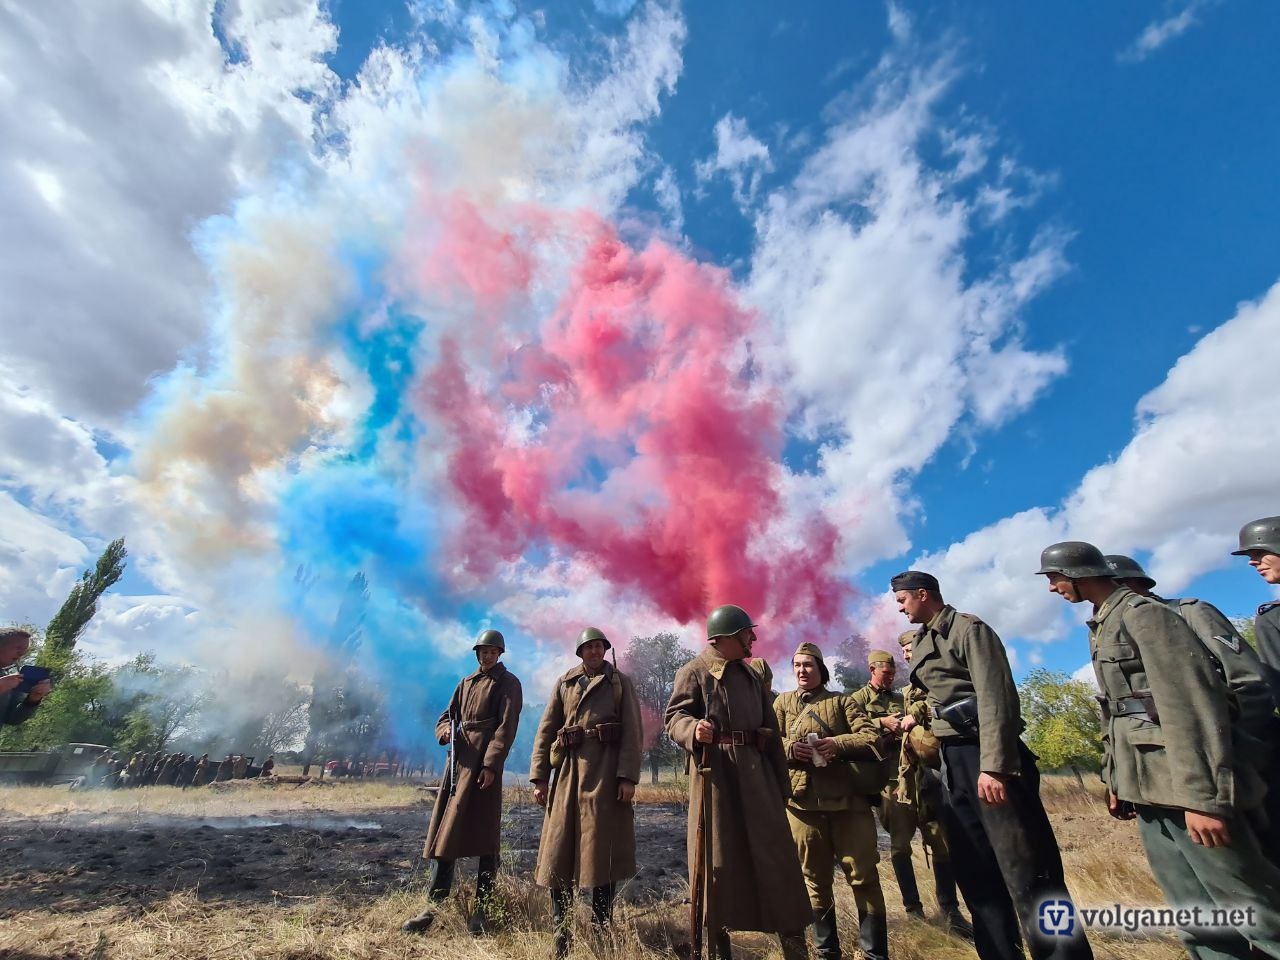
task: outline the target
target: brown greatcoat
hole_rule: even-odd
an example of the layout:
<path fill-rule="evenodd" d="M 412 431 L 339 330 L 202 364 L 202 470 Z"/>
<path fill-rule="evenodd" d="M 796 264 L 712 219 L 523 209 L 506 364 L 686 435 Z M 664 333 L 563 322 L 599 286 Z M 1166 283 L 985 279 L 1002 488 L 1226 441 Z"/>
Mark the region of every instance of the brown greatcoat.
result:
<path fill-rule="evenodd" d="M 689 867 L 695 862 L 696 829 L 704 788 L 711 787 L 711 816 L 709 821 L 711 881 L 708 892 L 708 911 L 715 925 L 724 929 L 786 933 L 801 932 L 813 918 L 784 807 L 785 798 L 790 794 L 789 776 L 770 695 L 753 672 L 740 661 L 727 661 L 710 645 L 699 656 L 678 670 L 665 716 L 666 732 L 693 757 L 687 845 Z M 713 719 L 721 733 L 743 732 L 746 746 L 726 745 L 711 747 L 711 776 L 704 779 L 697 771 L 696 757 L 702 746 L 693 739 L 696 725 L 700 719 Z M 765 749 L 757 748 L 756 731 L 765 732 L 759 741 Z"/>
<path fill-rule="evenodd" d="M 580 745 L 565 750 L 549 794 L 541 836 L 535 882 L 554 889 L 570 887 L 591 888 L 627 879 L 637 872 L 633 805 L 617 800 L 618 778 L 639 782 L 643 737 L 640 709 L 631 680 L 606 662 L 600 674 L 589 678 L 580 664 L 558 679 L 533 742 L 530 781 L 547 781 L 553 772 L 552 747 L 561 728 L 574 724 L 590 729 L 601 723 L 621 723 L 618 740 L 603 744 L 598 737 L 585 737 Z"/>
<path fill-rule="evenodd" d="M 423 857 L 447 860 L 499 853 L 503 766 L 516 737 L 522 702 L 521 682 L 499 662 L 487 674 L 479 670 L 461 681 L 436 726 L 437 739 L 443 744 L 448 741 L 452 721 L 457 723 L 458 730 L 453 747 L 455 761 L 449 766 L 457 771 L 457 784 L 453 789 L 443 780 L 441 794 L 433 810 Z M 480 790 L 478 780 L 481 769 L 491 769 L 497 780 L 485 790 Z"/>

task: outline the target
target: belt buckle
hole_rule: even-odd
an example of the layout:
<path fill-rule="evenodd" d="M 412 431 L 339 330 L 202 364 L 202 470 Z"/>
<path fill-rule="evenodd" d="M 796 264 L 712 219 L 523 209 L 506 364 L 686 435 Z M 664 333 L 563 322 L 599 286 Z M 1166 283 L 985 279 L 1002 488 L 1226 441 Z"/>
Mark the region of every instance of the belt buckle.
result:
<path fill-rule="evenodd" d="M 746 735 L 744 731 L 736 730 L 731 732 L 731 742 L 733 746 L 737 746 L 739 747 L 746 746 Z"/>

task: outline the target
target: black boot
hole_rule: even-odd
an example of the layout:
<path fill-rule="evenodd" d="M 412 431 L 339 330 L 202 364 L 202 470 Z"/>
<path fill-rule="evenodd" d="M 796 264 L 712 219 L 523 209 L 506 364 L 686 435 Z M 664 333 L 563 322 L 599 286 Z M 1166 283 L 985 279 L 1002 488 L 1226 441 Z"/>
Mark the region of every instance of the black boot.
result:
<path fill-rule="evenodd" d="M 428 894 L 428 906 L 418 915 L 404 922 L 401 927 L 404 932 L 415 933 L 423 933 L 430 929 L 435 917 L 434 907 L 447 898 L 452 888 L 455 860 L 433 860 L 432 880 Z"/>
<path fill-rule="evenodd" d="M 564 960 L 570 950 L 574 891 L 568 887 L 551 890 L 553 924 L 554 928 L 552 960 Z"/>
<path fill-rule="evenodd" d="M 892 866 L 901 892 L 904 908 L 908 915 L 919 917 L 924 917 L 924 912 L 915 877 L 911 855 L 892 856 Z"/>
<path fill-rule="evenodd" d="M 780 933 L 779 938 L 784 960 L 809 960 L 809 955 L 807 942 L 804 931 L 796 933 Z"/>
<path fill-rule="evenodd" d="M 728 929 L 722 929 L 713 935 L 708 945 L 714 953 L 709 953 L 713 960 L 732 960 L 732 953 L 730 936 Z"/>
<path fill-rule="evenodd" d="M 933 862 L 936 895 L 941 916 L 950 933 L 967 940 L 973 941 L 973 927 L 961 912 L 957 898 L 955 880 L 948 860 L 940 860 L 935 856 Z"/>
<path fill-rule="evenodd" d="M 859 947 L 865 960 L 888 960 L 887 918 L 885 914 L 877 913 L 867 913 L 860 918 L 859 937 Z"/>
<path fill-rule="evenodd" d="M 829 907 L 824 910 L 813 910 L 813 925 L 815 948 L 818 960 L 840 960 L 841 956 L 837 927 L 835 907 Z"/>
<path fill-rule="evenodd" d="M 598 927 L 603 927 L 611 922 L 613 905 L 616 888 L 616 883 L 601 885 L 593 888 L 591 898 L 592 922 Z"/>
<path fill-rule="evenodd" d="M 489 935 L 490 930 L 488 915 L 493 896 L 493 891 L 498 865 L 498 857 L 493 855 L 479 857 L 475 904 L 468 926 L 468 932 L 474 937 Z"/>

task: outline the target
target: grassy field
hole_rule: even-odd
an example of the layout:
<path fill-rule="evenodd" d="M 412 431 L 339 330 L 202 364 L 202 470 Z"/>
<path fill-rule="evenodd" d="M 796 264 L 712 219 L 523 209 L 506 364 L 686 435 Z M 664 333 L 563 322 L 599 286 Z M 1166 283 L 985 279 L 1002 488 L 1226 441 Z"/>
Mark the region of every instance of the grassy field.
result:
<path fill-rule="evenodd" d="M 500 932 L 492 939 L 474 940 L 465 933 L 468 886 L 463 882 L 427 937 L 400 934 L 399 923 L 422 908 L 426 872 L 418 872 L 406 887 L 371 898 L 337 892 L 325 896 L 265 897 L 250 903 L 202 899 L 189 890 L 145 903 L 85 904 L 74 912 L 16 911 L 0 919 L 0 957 L 10 960 L 176 960 L 262 958 L 269 960 L 320 960 L 394 958 L 490 958 L 518 960 L 547 957 L 550 947 L 547 892 L 509 875 L 499 881 L 505 912 Z M 267 787 L 253 784 L 210 790 L 147 789 L 132 791 L 75 793 L 53 788 L 0 789 L 0 831 L 15 818 L 95 815 L 240 816 L 286 811 L 354 812 L 421 805 L 425 815 L 431 793 L 414 785 L 376 782 Z M 1079 903 L 1157 904 L 1163 901 L 1148 871 L 1133 825 L 1107 819 L 1097 798 L 1070 781 L 1047 778 L 1044 797 L 1059 838 L 1072 890 Z M 686 908 L 674 903 L 652 908 L 619 905 L 615 934 L 608 940 L 594 940 L 583 921 L 572 956 L 629 960 L 668 957 L 685 938 Z M 890 908 L 891 954 L 899 960 L 959 960 L 976 956 L 970 948 L 931 924 L 906 917 L 886 861 L 880 870 Z M 1184 955 L 1174 938 L 1135 940 L 1092 937 L 1095 955 L 1116 960 L 1170 960 Z M 734 935 L 735 956 L 752 960 L 779 955 L 774 937 L 752 934 Z M 853 957 L 852 901 L 845 889 L 837 894 L 846 954 Z M 678 785 L 662 784 L 641 790 L 640 802 L 669 802 L 681 796 Z M 917 873 L 928 910 L 932 908 L 931 873 L 917 847 Z M 528 803 L 527 790 L 509 790 L 508 803 Z M 459 869 L 460 878 L 470 879 L 473 867 Z"/>

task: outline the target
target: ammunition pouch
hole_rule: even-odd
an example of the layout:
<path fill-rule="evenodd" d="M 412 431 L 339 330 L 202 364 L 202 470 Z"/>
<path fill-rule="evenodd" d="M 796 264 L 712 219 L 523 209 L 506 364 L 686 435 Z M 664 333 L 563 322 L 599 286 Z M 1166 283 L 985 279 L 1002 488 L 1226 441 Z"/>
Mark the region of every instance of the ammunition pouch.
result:
<path fill-rule="evenodd" d="M 776 734 L 776 731 L 767 727 L 759 727 L 755 732 L 755 744 L 758 750 L 762 752 L 767 750 L 773 738 Z"/>
<path fill-rule="evenodd" d="M 979 722 L 976 696 L 969 696 L 943 706 L 934 706 L 934 716 L 952 727 L 958 734 L 977 735 Z"/>
<path fill-rule="evenodd" d="M 593 729 L 586 732 L 589 737 L 593 732 L 602 744 L 607 744 L 619 742 L 622 737 L 622 724 L 619 722 L 603 722 L 597 724 Z"/>
<path fill-rule="evenodd" d="M 585 738 L 586 732 L 585 728 L 579 724 L 562 727 L 557 734 L 557 743 L 564 750 L 572 749 L 581 745 Z"/>

